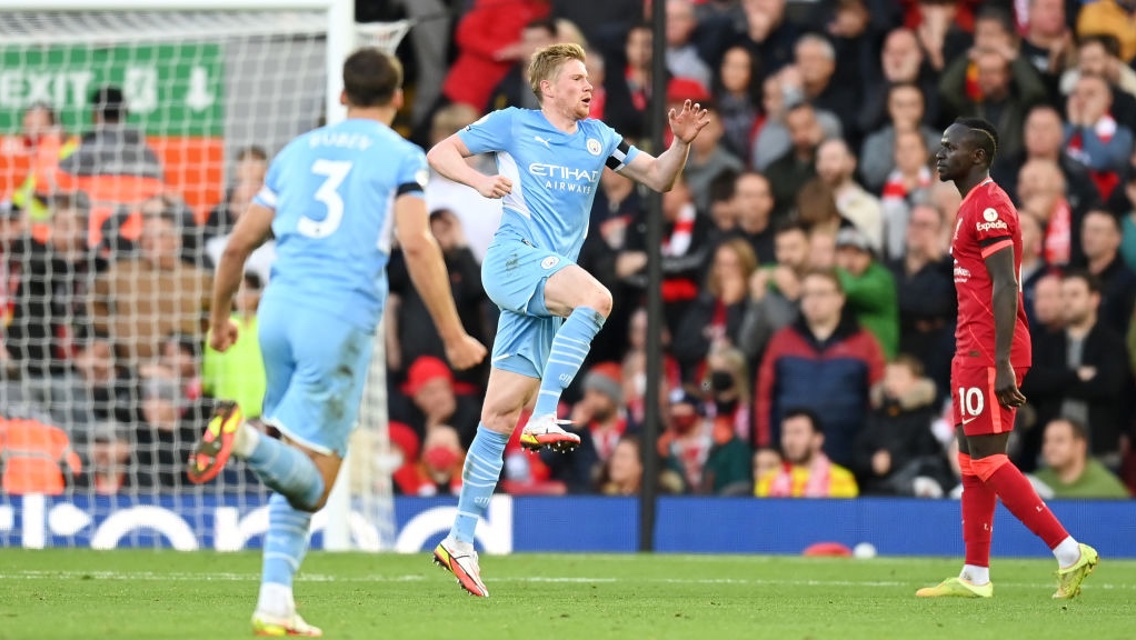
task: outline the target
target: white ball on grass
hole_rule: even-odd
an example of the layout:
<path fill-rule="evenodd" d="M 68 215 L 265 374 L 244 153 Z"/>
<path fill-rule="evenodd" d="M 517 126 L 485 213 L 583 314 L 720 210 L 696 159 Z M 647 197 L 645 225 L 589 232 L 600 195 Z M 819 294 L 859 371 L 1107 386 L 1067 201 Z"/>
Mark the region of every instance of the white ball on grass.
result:
<path fill-rule="evenodd" d="M 866 542 L 862 542 L 854 546 L 853 555 L 855 558 L 868 559 L 876 557 L 877 553 L 877 549 L 873 544 Z"/>

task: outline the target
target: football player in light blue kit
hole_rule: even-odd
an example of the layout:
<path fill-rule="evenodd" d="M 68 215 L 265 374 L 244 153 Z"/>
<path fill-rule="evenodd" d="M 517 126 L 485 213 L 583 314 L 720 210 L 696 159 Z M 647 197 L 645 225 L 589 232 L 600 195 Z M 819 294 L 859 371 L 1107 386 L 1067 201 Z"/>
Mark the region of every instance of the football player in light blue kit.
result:
<path fill-rule="evenodd" d="M 687 101 L 680 110 L 668 113 L 674 142 L 657 158 L 628 145 L 618 133 L 600 121 L 588 119 L 592 91 L 581 46 L 560 43 L 535 52 L 529 66 L 531 87 L 541 104 L 540 110 L 510 108 L 492 113 L 435 146 L 428 154 L 429 164 L 443 176 L 469 186 L 488 198 L 503 198 L 503 219 L 483 261 L 482 276 L 486 293 L 502 309 L 492 356 L 492 367 L 478 431 L 466 458 L 457 515 L 451 533 L 435 548 L 435 561 L 453 573 L 464 590 L 476 596 L 488 597 L 473 544 L 476 524 L 486 509 L 500 474 L 504 448 L 524 408 L 535 399 L 534 410 L 519 439 L 526 448 L 570 451 L 579 444 L 579 436 L 560 428 L 556 413 L 560 395 L 576 375 L 612 307 L 611 292 L 575 263 L 585 236 L 593 198 L 605 165 L 660 192 L 671 189 L 686 161 L 690 143 L 708 122 L 707 112 Z M 463 158 L 494 151 L 500 175 L 488 176 L 470 167 Z"/>
<path fill-rule="evenodd" d="M 292 593 L 293 577 L 306 550 L 312 514 L 325 504 L 354 429 L 379 319 L 387 296 L 386 268 L 392 227 L 396 230 L 413 279 L 445 343 L 446 353 L 455 368 L 469 368 L 484 359 L 486 348 L 465 332 L 457 315 L 442 255 L 430 231 L 423 191 L 427 172 L 424 152 L 388 127 L 403 101 L 399 62 L 376 49 L 359 49 L 344 62 L 342 102 L 347 105 L 347 121 L 301 135 L 282 150 L 272 162 L 264 186 L 239 221 L 217 268 L 211 313 L 211 345 L 223 353 L 237 338 L 237 325 L 229 321 L 232 301 L 241 280 L 245 260 L 270 234 L 275 236 L 277 257 L 260 308 L 259 338 L 267 375 L 263 420 L 280 431 L 282 440 L 272 439 L 245 423 L 235 403 L 221 403 L 190 460 L 186 474 L 196 483 L 214 479 L 231 455 L 241 459 L 275 492 L 269 500 L 269 528 L 264 541 L 263 577 L 253 623 L 256 635 L 317 637 L 323 633 L 297 615 Z"/>

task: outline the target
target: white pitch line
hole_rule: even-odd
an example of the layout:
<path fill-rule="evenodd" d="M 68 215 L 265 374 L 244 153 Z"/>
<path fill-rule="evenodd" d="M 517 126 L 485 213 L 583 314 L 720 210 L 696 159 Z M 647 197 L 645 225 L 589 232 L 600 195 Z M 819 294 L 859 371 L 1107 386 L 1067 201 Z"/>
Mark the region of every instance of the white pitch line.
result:
<path fill-rule="evenodd" d="M 772 586 L 848 587 L 888 588 L 918 586 L 922 582 L 884 581 L 822 580 L 703 578 L 670 578 L 624 579 L 608 577 L 504 576 L 491 578 L 491 582 L 601 584 L 630 583 Z M 243 581 L 252 582 L 260 580 L 260 574 L 221 572 L 200 573 L 180 572 L 128 572 L 67 570 L 63 571 L 25 570 L 16 572 L 0 573 L 0 580 L 87 579 L 134 581 Z M 296 579 L 303 582 L 381 583 L 415 582 L 427 580 L 429 576 L 414 574 L 394 576 L 340 577 L 326 574 L 299 574 Z M 1091 589 L 1115 590 L 1136 590 L 1136 583 L 1094 583 L 1088 585 Z M 1000 588 L 1045 588 L 1053 586 L 1050 582 L 1033 582 L 1013 583 L 997 582 Z"/>

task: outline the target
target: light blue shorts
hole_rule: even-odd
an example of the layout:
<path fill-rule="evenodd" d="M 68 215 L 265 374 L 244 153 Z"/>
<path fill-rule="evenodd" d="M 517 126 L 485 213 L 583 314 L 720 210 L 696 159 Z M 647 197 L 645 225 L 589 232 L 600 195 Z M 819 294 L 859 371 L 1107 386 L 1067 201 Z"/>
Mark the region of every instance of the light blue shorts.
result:
<path fill-rule="evenodd" d="M 489 247 L 482 265 L 483 286 L 488 296 L 501 310 L 491 361 L 493 367 L 534 378 L 541 378 L 555 334 L 563 322 L 563 318 L 550 315 L 544 301 L 544 287 L 549 277 L 574 263 L 560 254 L 536 247 L 522 240 L 509 238 L 495 238 Z"/>
<path fill-rule="evenodd" d="M 265 422 L 275 427 L 288 438 L 314 451 L 342 456 L 346 454 L 348 437 L 355 427 L 373 349 L 373 335 L 331 314 L 296 305 L 288 300 L 273 295 L 269 289 L 259 307 L 259 339 L 266 372 L 267 384 L 263 413 Z"/>

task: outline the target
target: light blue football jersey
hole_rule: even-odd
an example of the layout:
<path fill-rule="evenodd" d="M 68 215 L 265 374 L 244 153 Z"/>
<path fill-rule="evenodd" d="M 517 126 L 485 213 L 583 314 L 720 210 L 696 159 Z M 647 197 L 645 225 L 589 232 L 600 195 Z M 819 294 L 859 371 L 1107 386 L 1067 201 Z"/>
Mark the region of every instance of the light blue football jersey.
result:
<path fill-rule="evenodd" d="M 512 180 L 512 192 L 503 198 L 503 215 L 497 236 L 514 236 L 576 261 L 585 237 L 592 204 L 604 165 L 618 171 L 632 161 L 639 151 L 623 141 L 622 136 L 601 121 L 590 119 L 580 121 L 576 132 L 570 135 L 554 127 L 539 110 L 508 108 L 491 113 L 459 132 L 458 136 L 472 153 L 495 152 L 498 173 Z"/>
<path fill-rule="evenodd" d="M 369 119 L 352 119 L 303 134 L 287 145 L 272 161 L 263 188 L 253 200 L 276 211 L 272 227 L 277 251 L 266 295 L 282 296 L 299 305 L 327 310 L 366 330 L 375 329 L 389 291 L 385 271 L 389 257 L 395 198 L 408 193 L 422 197 L 428 174 L 424 151 L 383 124 Z"/>

